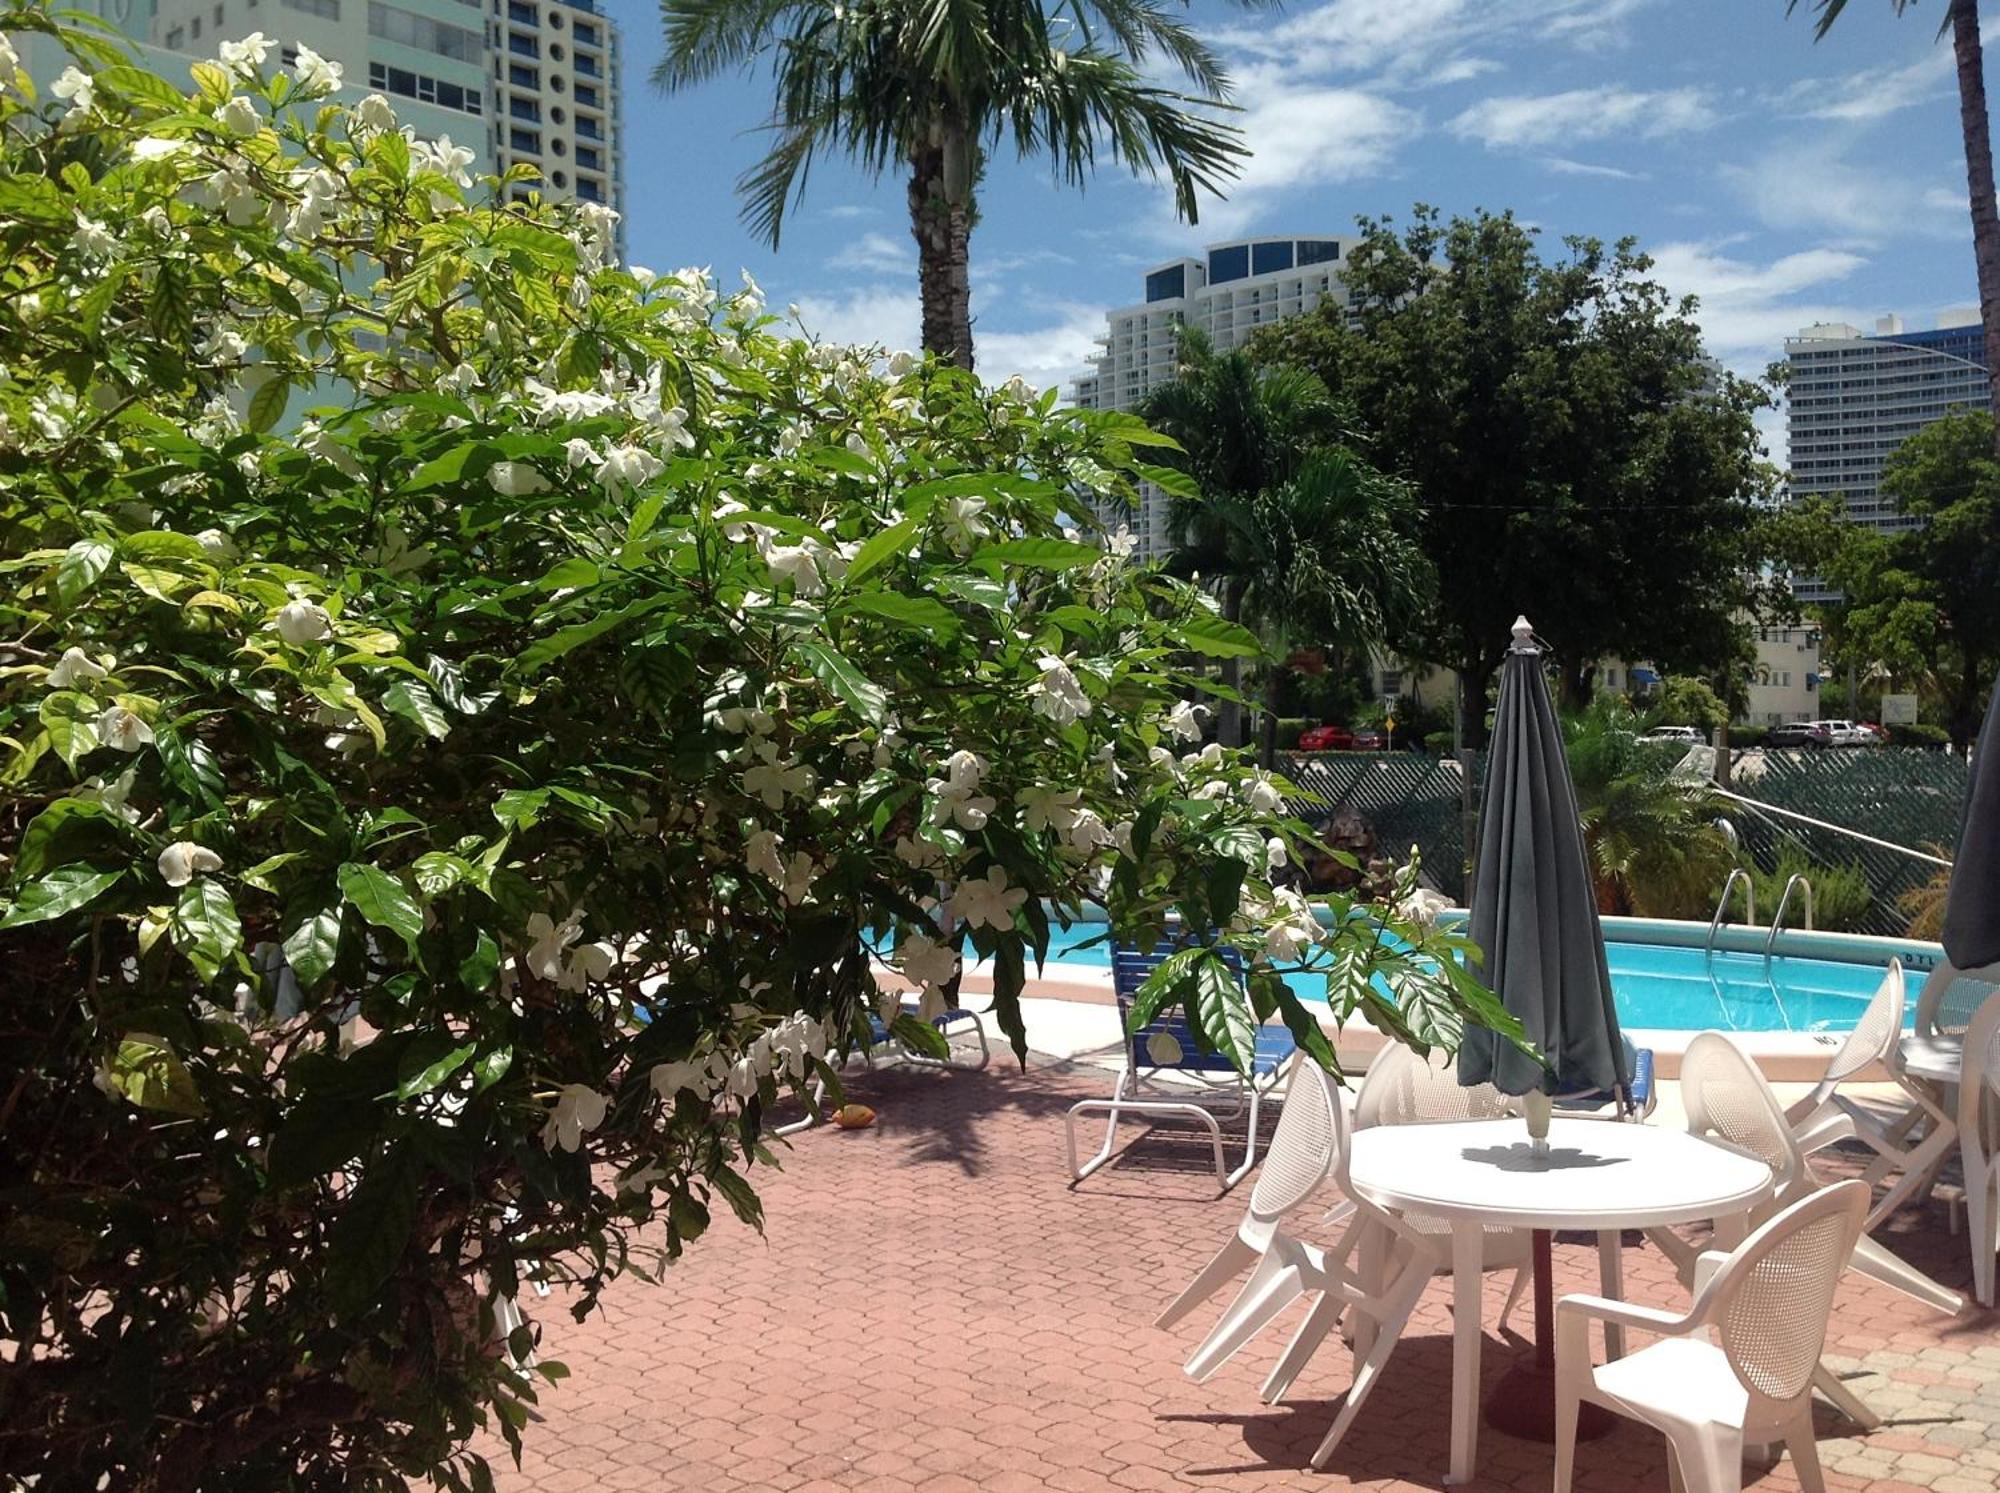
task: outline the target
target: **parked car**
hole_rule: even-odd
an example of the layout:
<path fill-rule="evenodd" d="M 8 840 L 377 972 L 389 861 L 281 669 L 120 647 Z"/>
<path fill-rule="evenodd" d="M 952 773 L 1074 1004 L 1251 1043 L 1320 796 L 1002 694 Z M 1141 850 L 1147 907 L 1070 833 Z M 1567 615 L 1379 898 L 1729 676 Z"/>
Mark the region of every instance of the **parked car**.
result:
<path fill-rule="evenodd" d="M 1796 748 L 1811 745 L 1811 733 L 1814 722 L 1792 721 L 1773 725 L 1766 738 L 1765 745 L 1771 748 Z"/>
<path fill-rule="evenodd" d="M 1309 728 L 1300 735 L 1297 750 L 1308 752 L 1353 750 L 1355 745 L 1355 736 L 1347 727 L 1336 724 L 1324 724 Z"/>
<path fill-rule="evenodd" d="M 1380 727 L 1365 727 L 1353 732 L 1353 749 L 1361 751 L 1383 751 L 1391 748 L 1390 732 Z"/>
<path fill-rule="evenodd" d="M 1879 745 L 1881 740 L 1867 727 L 1845 719 L 1826 719 L 1808 723 L 1808 745 L 1823 748 Z"/>
<path fill-rule="evenodd" d="M 1681 725 L 1659 725 L 1645 732 L 1640 739 L 1644 741 L 1687 745 L 1691 746 L 1703 744 L 1704 738 L 1696 727 Z"/>

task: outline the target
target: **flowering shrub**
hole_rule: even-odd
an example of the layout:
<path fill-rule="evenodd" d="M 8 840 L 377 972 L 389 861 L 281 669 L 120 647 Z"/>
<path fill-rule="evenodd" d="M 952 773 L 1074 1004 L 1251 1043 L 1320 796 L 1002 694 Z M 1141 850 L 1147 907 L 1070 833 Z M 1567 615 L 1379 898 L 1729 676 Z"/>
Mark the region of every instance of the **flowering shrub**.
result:
<path fill-rule="evenodd" d="M 701 270 L 661 275 L 612 263 L 610 213 L 512 202 L 515 180 L 470 182 L 465 151 L 402 133 L 385 99 L 331 105 L 337 69 L 304 49 L 286 70 L 257 36 L 194 68 L 191 94 L 71 39 L 79 64 L 44 101 L 0 55 L 0 562 L 10 580 L 0 661 L 0 1188 L 0 1473 L 52 1487 L 190 1489 L 221 1468 L 238 1488 L 490 1487 L 468 1441 L 482 1424 L 517 1438 L 535 1395 L 526 1279 L 566 1281 L 579 1316 L 620 1272 L 670 1263 L 723 1207 L 754 1224 L 767 1113 L 785 1094 L 827 1085 L 877 1009 L 915 1046 L 937 1038 L 877 989 L 884 959 L 936 1010 L 973 956 L 990 962 L 998 1020 L 1024 1053 L 1018 997 L 1052 926 L 1097 903 L 1120 935 L 1151 940 L 1176 916 L 1196 941 L 1148 990 L 1148 1007 L 1184 1001 L 1205 1040 L 1242 1061 L 1255 1020 L 1279 1015 L 1328 1063 L 1326 1040 L 1280 976 L 1301 964 L 1328 971 L 1336 1013 L 1359 1008 L 1400 1037 L 1450 1041 L 1464 1019 L 1502 1020 L 1435 930 L 1273 886 L 1304 831 L 1284 814 L 1283 785 L 1200 740 L 1198 659 L 1254 650 L 1196 595 L 1066 528 L 1086 496 L 1129 494 L 1158 438 L 1130 418 L 1060 410 L 1017 385 L 989 392 L 957 370 L 782 336 L 752 285 L 724 296 Z M 1247 1000 L 1214 945 L 1250 959 Z"/>

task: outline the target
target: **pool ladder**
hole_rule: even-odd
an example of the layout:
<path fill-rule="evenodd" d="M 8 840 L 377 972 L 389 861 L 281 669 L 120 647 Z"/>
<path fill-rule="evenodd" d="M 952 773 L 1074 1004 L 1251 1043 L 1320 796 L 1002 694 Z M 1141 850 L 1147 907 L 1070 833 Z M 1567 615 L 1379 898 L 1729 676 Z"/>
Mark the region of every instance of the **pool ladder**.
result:
<path fill-rule="evenodd" d="M 1748 927 L 1756 924 L 1755 885 L 1748 872 L 1739 867 L 1731 870 L 1725 882 L 1709 926 L 1704 946 L 1705 953 L 1711 955 L 1728 907 L 1731 892 L 1740 882 L 1744 895 L 1744 922 Z"/>
<path fill-rule="evenodd" d="M 1764 951 L 1767 962 L 1772 958 L 1776 940 L 1783 926 L 1790 898 L 1795 887 L 1803 889 L 1804 905 L 1804 929 L 1813 931 L 1815 920 L 1815 897 L 1812 883 L 1806 875 L 1795 873 L 1786 882 L 1768 932 Z"/>

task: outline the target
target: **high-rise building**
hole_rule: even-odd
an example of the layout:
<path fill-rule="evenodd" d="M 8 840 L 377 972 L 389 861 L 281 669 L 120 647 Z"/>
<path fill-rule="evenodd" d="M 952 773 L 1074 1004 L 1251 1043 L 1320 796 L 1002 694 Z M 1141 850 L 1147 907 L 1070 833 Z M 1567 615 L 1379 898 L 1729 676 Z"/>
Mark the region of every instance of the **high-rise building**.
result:
<path fill-rule="evenodd" d="M 1910 331 L 1896 315 L 1880 318 L 1872 335 L 1846 324 L 1818 324 L 1804 329 L 1784 344 L 1790 380 L 1787 393 L 1788 497 L 1794 501 L 1811 496 L 1838 496 L 1849 520 L 1889 533 L 1912 526 L 1879 491 L 1883 462 L 1908 436 L 1955 409 L 1992 407 L 1979 314 L 1976 309 L 1943 313 L 1935 330 Z M 1804 578 L 1795 587 L 1802 600 L 1821 602 L 1838 595 L 1818 578 Z"/>
<path fill-rule="evenodd" d="M 342 98 L 350 102 L 371 90 L 390 97 L 400 118 L 423 138 L 448 137 L 475 152 L 474 172 L 498 172 L 520 163 L 536 167 L 544 196 L 600 202 L 624 210 L 621 54 L 617 27 L 593 0 L 92 0 L 97 11 L 141 45 L 144 60 L 184 84 L 173 57 L 214 57 L 221 43 L 261 30 L 290 62 L 301 44 L 343 66 Z M 58 49 L 46 47 L 50 66 L 61 61 Z"/>
<path fill-rule="evenodd" d="M 1339 267 L 1359 241 L 1351 237 L 1286 237 L 1237 240 L 1210 246 L 1203 257 L 1176 259 L 1146 272 L 1143 303 L 1109 313 L 1094 371 L 1075 380 L 1071 397 L 1078 407 L 1129 411 L 1136 409 L 1150 389 L 1173 378 L 1178 328 L 1184 324 L 1203 329 L 1219 352 L 1236 348 L 1260 325 L 1312 310 L 1324 299 L 1345 300 Z M 1165 496 L 1148 487 L 1132 524 L 1141 556 L 1154 557 L 1169 549 Z"/>

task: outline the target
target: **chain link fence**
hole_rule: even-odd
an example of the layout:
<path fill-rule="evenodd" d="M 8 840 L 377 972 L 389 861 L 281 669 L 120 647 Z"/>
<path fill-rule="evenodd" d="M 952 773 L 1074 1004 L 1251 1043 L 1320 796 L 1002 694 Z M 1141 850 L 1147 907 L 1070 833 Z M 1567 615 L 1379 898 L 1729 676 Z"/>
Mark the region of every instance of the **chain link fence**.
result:
<path fill-rule="evenodd" d="M 1461 904 L 1466 890 L 1465 777 L 1457 759 L 1404 752 L 1379 753 L 1335 753 L 1280 757 L 1279 770 L 1312 798 L 1292 802 L 1290 810 L 1309 823 L 1322 824 L 1343 809 L 1355 810 L 1375 833 L 1380 853 L 1401 861 L 1411 845 L 1418 847 L 1427 880 Z M 1473 767 L 1476 792 L 1479 757 Z"/>

